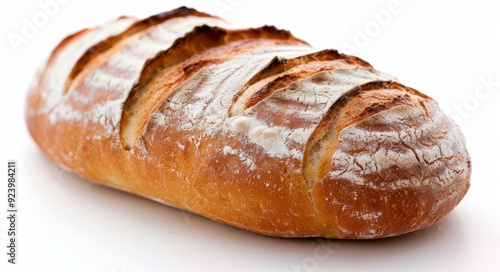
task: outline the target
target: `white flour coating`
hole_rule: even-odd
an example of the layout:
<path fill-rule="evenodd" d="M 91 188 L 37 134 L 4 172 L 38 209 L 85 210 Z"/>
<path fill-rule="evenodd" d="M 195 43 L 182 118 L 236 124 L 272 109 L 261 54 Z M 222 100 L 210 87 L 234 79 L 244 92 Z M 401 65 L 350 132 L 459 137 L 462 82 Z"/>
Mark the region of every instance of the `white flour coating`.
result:
<path fill-rule="evenodd" d="M 221 152 L 225 155 L 237 155 L 242 162 L 247 166 L 249 167 L 249 170 L 254 170 L 257 168 L 255 164 L 255 158 L 244 151 L 245 150 L 239 149 L 234 149 L 230 146 L 225 146 Z"/>
<path fill-rule="evenodd" d="M 130 18 L 120 18 L 94 30 L 92 30 L 84 34 L 76 41 L 71 42 L 60 51 L 54 61 L 51 65 L 47 74 L 45 84 L 46 88 L 42 93 L 42 97 L 44 100 L 44 107 L 46 110 L 51 109 L 60 102 L 63 96 L 62 91 L 73 67 L 81 56 L 92 46 L 110 37 L 120 33 L 127 29 L 127 28 L 137 20 Z"/>
<path fill-rule="evenodd" d="M 231 117 L 229 122 L 233 131 L 247 136 L 250 141 L 263 147 L 269 156 L 280 158 L 291 157 L 295 159 L 303 159 L 303 151 L 293 147 L 294 143 L 305 144 L 309 137 L 316 127 L 317 123 L 322 119 L 330 107 L 341 97 L 354 87 L 364 83 L 379 80 L 395 80 L 390 76 L 370 69 L 362 68 L 353 68 L 351 69 L 340 69 L 329 71 L 321 72 L 305 79 L 296 82 L 287 87 L 276 91 L 268 98 L 260 102 L 252 108 L 245 110 L 242 115 Z M 300 116 L 302 119 L 307 120 L 310 125 L 303 128 L 290 129 L 284 126 L 272 126 L 257 118 L 255 110 L 262 103 L 273 112 L 280 112 L 281 115 L 288 116 Z M 293 107 L 284 107 L 274 102 L 280 100 L 285 101 L 289 100 L 306 105 L 315 105 L 306 111 L 299 111 Z"/>
<path fill-rule="evenodd" d="M 82 120 L 83 116 L 82 112 L 80 111 L 75 110 L 72 106 L 67 103 L 60 103 L 48 116 L 50 123 L 53 124 L 57 123 L 60 117 L 64 115 L 64 119 L 68 121 L 75 122 Z"/>
<path fill-rule="evenodd" d="M 193 30 L 194 27 L 202 25 L 217 26 L 227 26 L 227 23 L 218 19 L 192 16 L 183 18 L 175 18 L 147 29 L 145 34 L 141 35 L 138 39 L 131 41 L 126 47 L 115 54 L 108 60 L 108 65 L 133 75 L 128 78 L 126 85 L 127 87 L 131 84 L 136 84 L 146 60 L 154 57 L 159 53 L 167 49 L 172 45 L 174 41 Z M 94 72 L 99 75 L 106 72 L 98 70 Z M 101 85 L 94 85 L 97 87 L 104 87 Z M 174 32 L 171 31 L 172 28 L 177 30 Z M 166 29 L 166 25 L 172 26 Z"/>
<path fill-rule="evenodd" d="M 118 133 L 119 128 L 118 123 L 121 117 L 121 112 L 117 115 L 117 110 L 121 105 L 121 101 L 114 100 L 103 103 L 95 104 L 91 111 L 88 112 L 88 117 L 83 120 L 85 124 L 90 123 L 99 123 L 106 131 L 105 136 L 113 134 Z"/>
<path fill-rule="evenodd" d="M 274 93 L 272 97 L 278 97 L 282 100 L 295 101 L 305 105 L 315 106 L 319 104 L 325 104 L 327 109 L 343 95 L 353 87 L 369 82 L 377 80 L 386 81 L 391 80 L 395 81 L 395 78 L 387 74 L 371 69 L 360 67 L 348 68 L 337 69 L 321 72 L 305 79 L 294 82 L 290 86 Z"/>
<path fill-rule="evenodd" d="M 299 117 L 305 121 L 312 123 L 317 123 L 322 119 L 328 110 L 336 101 L 349 92 L 352 88 L 369 82 L 378 81 L 397 81 L 394 77 L 372 69 L 362 68 L 338 69 L 320 72 L 312 76 L 295 82 L 285 88 L 275 91 L 269 99 L 262 101 L 268 107 L 273 109 L 277 112 L 280 112 L 284 115 Z M 294 107 L 284 107 L 276 103 L 280 101 L 291 101 L 309 106 L 307 111 L 298 110 Z"/>
<path fill-rule="evenodd" d="M 182 150 L 185 150 L 185 145 L 182 144 L 177 141 L 176 143 L 178 147 Z"/>
<path fill-rule="evenodd" d="M 205 132 L 205 136 L 212 137 L 219 133 L 229 133 L 231 129 L 231 123 L 234 119 L 228 117 L 228 109 L 232 102 L 234 96 L 252 76 L 269 63 L 275 56 L 292 57 L 310 53 L 312 48 L 304 46 L 275 46 L 262 49 L 257 49 L 235 57 L 223 63 L 203 68 L 171 95 L 167 101 L 167 105 L 177 120 L 181 120 L 178 129 L 187 131 L 201 129 Z M 299 158 L 300 152 L 293 152 L 287 149 L 284 143 L 284 139 L 290 136 L 293 132 L 284 127 L 269 128 L 257 127 L 254 122 L 250 133 L 252 141 L 264 147 L 271 156 L 282 156 L 286 154 Z M 305 142 L 307 138 L 300 134 L 301 130 L 293 134 Z"/>
<path fill-rule="evenodd" d="M 370 221 L 377 220 L 382 214 L 382 212 L 380 211 L 376 211 L 368 213 L 364 213 L 359 211 L 355 211 L 354 213 L 353 211 L 353 215 L 357 217 L 358 219 L 362 219 L 366 221 Z"/>
<path fill-rule="evenodd" d="M 446 115 L 438 109 L 432 119 L 427 118 L 421 110 L 407 106 L 396 106 L 389 110 L 378 113 L 363 121 L 372 124 L 389 125 L 395 128 L 390 131 L 370 131 L 362 129 L 355 124 L 344 129 L 339 136 L 339 146 L 333 157 L 333 166 L 341 169 L 329 172 L 331 179 L 340 178 L 349 180 L 358 185 L 364 185 L 373 188 L 390 188 L 394 189 L 417 186 L 446 186 L 459 177 L 464 177 L 469 173 L 463 170 L 468 168 L 466 160 L 457 160 L 452 163 L 447 162 L 453 158 L 453 148 L 458 152 L 466 149 L 462 146 L 457 146 L 460 141 L 461 135 L 457 127 L 453 126 L 450 131 L 444 132 L 445 137 L 436 137 L 437 144 L 433 145 L 420 144 L 423 136 L 431 136 L 438 133 Z M 407 168 L 418 167 L 420 164 L 433 174 L 426 178 L 419 176 L 414 179 L 403 179 L 393 183 L 384 183 L 377 185 L 367 181 L 365 175 L 374 174 L 381 174 L 392 167 L 400 167 Z M 424 119 L 425 123 L 417 127 L 408 127 L 404 124 L 409 119 Z M 380 145 L 378 150 L 373 150 L 373 144 L 378 142 L 402 149 L 402 151 L 388 150 Z M 348 154 L 353 148 L 357 149 L 364 146 L 365 150 L 352 155 Z"/>
<path fill-rule="evenodd" d="M 144 34 L 137 39 L 132 41 L 124 48 L 112 56 L 105 66 L 97 69 L 90 73 L 84 80 L 84 84 L 90 87 L 91 93 L 85 95 L 76 90 L 69 90 L 67 95 L 62 97 L 61 91 L 66 81 L 58 85 L 49 85 L 58 87 L 53 89 L 58 96 L 57 102 L 62 100 L 71 101 L 78 105 L 87 104 L 93 108 L 83 113 L 79 117 L 71 114 L 79 110 L 60 102 L 51 112 L 49 117 L 52 124 L 60 120 L 71 121 L 81 121 L 95 123 L 99 123 L 104 126 L 107 136 L 111 136 L 116 133 L 121 119 L 123 105 L 133 87 L 137 82 L 146 61 L 152 58 L 162 51 L 168 49 L 174 41 L 183 36 L 197 26 L 203 25 L 227 27 L 229 25 L 220 19 L 205 17 L 188 16 L 190 17 L 176 18 L 172 19 L 147 29 Z M 96 97 L 102 93 L 102 89 L 113 92 L 113 98 L 108 97 L 105 103 L 93 105 Z M 63 65 L 54 64 L 52 69 L 66 71 L 71 69 Z M 111 67 L 116 71 L 111 74 L 106 71 L 106 67 Z M 52 104 L 45 101 L 45 107 L 51 109 Z M 75 55 L 75 59 L 79 58 L 85 51 Z M 88 44 L 88 40 L 84 43 L 78 40 L 77 44 Z M 60 54 L 57 58 L 61 63 L 63 58 Z M 174 33 L 170 29 L 175 29 Z"/>
<path fill-rule="evenodd" d="M 153 113 L 151 117 L 151 120 L 157 125 L 161 127 L 165 127 L 168 125 L 169 121 L 168 117 L 160 112 L 161 111 L 156 111 L 158 112 Z"/>
<path fill-rule="evenodd" d="M 307 128 L 291 129 L 287 127 L 279 126 L 270 127 L 253 117 L 249 116 L 235 116 L 228 119 L 230 126 L 233 131 L 247 136 L 251 142 L 262 146 L 266 151 L 269 156 L 281 158 L 286 157 L 291 157 L 295 159 L 302 159 L 303 153 L 299 149 L 289 148 L 289 142 L 293 142 L 301 144 L 305 144 L 310 134 L 314 130 L 313 126 Z"/>

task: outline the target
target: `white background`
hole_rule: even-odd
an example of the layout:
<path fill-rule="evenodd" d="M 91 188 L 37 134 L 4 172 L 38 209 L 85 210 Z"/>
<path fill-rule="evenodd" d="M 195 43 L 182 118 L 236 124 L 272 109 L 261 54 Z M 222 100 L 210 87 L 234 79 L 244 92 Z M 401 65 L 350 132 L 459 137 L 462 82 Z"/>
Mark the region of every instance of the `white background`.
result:
<path fill-rule="evenodd" d="M 44 25 L 39 24 L 38 32 L 16 48 L 9 41 L 9 36 L 20 35 L 23 24 L 44 10 L 37 0 L 3 2 L 0 13 L 1 109 L 0 174 L 0 215 L 0 271 L 110 271 L 121 272 L 144 271 L 295 271 L 358 271 L 362 270 L 387 271 L 500 271 L 500 206 L 498 170 L 500 166 L 500 21 L 498 1 L 401 1 L 399 7 L 386 22 L 377 22 L 374 16 L 387 8 L 389 0 L 373 1 L 261 1 L 239 0 L 171 1 L 145 0 L 111 1 L 67 0 Z M 82 28 L 97 25 L 124 14 L 144 17 L 181 6 L 185 5 L 220 15 L 236 25 L 245 26 L 275 25 L 284 28 L 318 48 L 338 48 L 347 49 L 370 62 L 375 68 L 398 77 L 400 81 L 433 97 L 460 122 L 473 161 L 473 172 L 470 191 L 456 209 L 442 221 L 426 230 L 396 238 L 370 241 L 326 241 L 324 247 L 316 239 L 282 239 L 266 237 L 229 227 L 146 200 L 88 183 L 57 168 L 41 153 L 28 134 L 24 120 L 25 92 L 36 68 L 63 37 Z M 6 259 L 6 166 L 8 158 L 17 160 L 19 169 L 18 266 L 8 265 Z M 485 80 L 497 84 L 487 93 L 484 84 Z"/>

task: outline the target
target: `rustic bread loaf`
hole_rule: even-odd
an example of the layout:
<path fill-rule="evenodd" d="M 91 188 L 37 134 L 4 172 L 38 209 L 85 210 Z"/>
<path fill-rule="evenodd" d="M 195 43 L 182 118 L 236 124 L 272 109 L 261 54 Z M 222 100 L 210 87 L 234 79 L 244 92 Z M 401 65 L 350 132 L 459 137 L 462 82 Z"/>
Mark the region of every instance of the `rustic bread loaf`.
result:
<path fill-rule="evenodd" d="M 360 239 L 394 236 L 424 228 L 440 220 L 458 204 L 468 189 L 471 171 L 470 161 L 461 132 L 430 97 L 401 84 L 393 77 L 376 70 L 365 61 L 330 50 L 316 52 L 306 43 L 294 37 L 288 32 L 268 26 L 251 29 L 236 29 L 221 19 L 185 7 L 142 20 L 122 17 L 103 26 L 83 30 L 64 39 L 55 49 L 37 76 L 29 92 L 26 113 L 29 131 L 44 153 L 62 167 L 92 181 L 205 216 L 211 219 L 262 234 L 286 237 L 322 237 Z"/>

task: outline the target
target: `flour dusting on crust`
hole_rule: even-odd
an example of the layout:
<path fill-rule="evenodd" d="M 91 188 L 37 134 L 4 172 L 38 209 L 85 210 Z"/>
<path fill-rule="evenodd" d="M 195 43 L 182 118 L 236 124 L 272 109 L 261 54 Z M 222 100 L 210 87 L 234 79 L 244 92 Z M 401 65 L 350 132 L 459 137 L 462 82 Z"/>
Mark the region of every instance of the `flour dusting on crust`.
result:
<path fill-rule="evenodd" d="M 334 154 L 332 169 L 328 179 L 346 179 L 356 184 L 378 189 L 395 189 L 419 186 L 447 186 L 458 178 L 464 178 L 469 175 L 467 161 L 456 159 L 462 155 L 453 153 L 465 151 L 458 127 L 451 122 L 440 109 L 432 112 L 432 118 L 427 117 L 423 111 L 409 106 L 397 106 L 373 115 L 362 122 L 345 128 L 340 134 L 338 149 Z M 396 182 L 375 184 L 370 181 L 369 175 L 387 176 L 387 180 L 392 179 L 396 173 L 399 178 Z M 409 173 L 403 173 L 405 169 L 419 169 Z M 377 130 L 378 125 L 384 128 L 391 127 L 391 130 L 383 129 Z M 418 123 L 418 126 L 410 126 L 411 123 Z M 352 154 L 352 149 L 361 151 Z"/>

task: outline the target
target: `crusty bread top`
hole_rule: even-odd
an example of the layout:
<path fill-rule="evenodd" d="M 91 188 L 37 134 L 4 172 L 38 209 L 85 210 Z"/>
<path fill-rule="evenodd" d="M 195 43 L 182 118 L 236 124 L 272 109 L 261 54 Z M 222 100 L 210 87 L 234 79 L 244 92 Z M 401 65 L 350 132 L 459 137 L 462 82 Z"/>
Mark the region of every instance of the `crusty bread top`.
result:
<path fill-rule="evenodd" d="M 430 98 L 412 89 L 397 83 L 395 78 L 377 71 L 366 62 L 358 58 L 341 54 L 334 50 L 315 52 L 304 42 L 293 37 L 289 32 L 270 27 L 236 30 L 221 19 L 187 8 L 182 8 L 141 20 L 123 16 L 101 27 L 83 30 L 65 39 L 54 51 L 40 77 L 41 98 L 30 100 L 37 112 L 48 112 L 52 125 L 62 120 L 99 123 L 103 129 L 102 137 L 113 137 L 118 132 L 123 149 L 134 149 L 147 127 L 147 122 L 168 126 L 164 109 L 173 111 L 168 118 L 183 120 L 177 130 L 204 129 L 204 136 L 214 137 L 217 133 L 232 133 L 264 148 L 269 157 L 303 159 L 304 177 L 312 185 L 323 178 L 329 170 L 342 130 L 380 111 L 387 110 L 404 100 L 412 102 L 405 104 L 426 110 L 419 105 Z M 341 105 L 361 91 L 377 91 L 377 98 L 356 103 L 358 112 L 343 113 Z M 388 89 L 404 93 L 395 97 L 388 95 L 388 103 L 382 104 L 378 99 Z"/>

